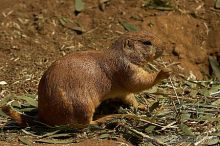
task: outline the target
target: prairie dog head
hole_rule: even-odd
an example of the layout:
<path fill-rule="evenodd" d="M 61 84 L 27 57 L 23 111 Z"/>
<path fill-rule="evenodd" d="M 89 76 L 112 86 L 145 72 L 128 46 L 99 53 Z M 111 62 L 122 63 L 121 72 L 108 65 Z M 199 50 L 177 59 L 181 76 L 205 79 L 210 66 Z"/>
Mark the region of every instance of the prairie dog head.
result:
<path fill-rule="evenodd" d="M 147 33 L 140 32 L 134 33 L 135 32 L 131 33 L 127 33 L 123 35 L 117 40 L 115 42 L 112 47 L 115 49 L 121 50 L 124 56 L 131 62 L 137 65 L 143 65 L 150 61 L 151 61 L 157 58 L 162 55 L 164 46 L 163 45 L 163 44 L 155 35 Z"/>

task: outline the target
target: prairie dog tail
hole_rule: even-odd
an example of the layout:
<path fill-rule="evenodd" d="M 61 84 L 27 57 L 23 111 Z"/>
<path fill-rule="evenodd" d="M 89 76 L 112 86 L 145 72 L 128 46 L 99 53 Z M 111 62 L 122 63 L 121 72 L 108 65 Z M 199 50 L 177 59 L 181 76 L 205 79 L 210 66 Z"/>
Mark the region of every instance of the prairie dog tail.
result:
<path fill-rule="evenodd" d="M 12 119 L 18 124 L 23 127 L 24 125 L 24 127 L 30 125 L 31 125 L 36 122 L 34 122 L 35 120 L 35 118 L 24 114 L 19 112 L 15 110 L 9 105 L 5 105 L 1 107 L 2 111 Z"/>

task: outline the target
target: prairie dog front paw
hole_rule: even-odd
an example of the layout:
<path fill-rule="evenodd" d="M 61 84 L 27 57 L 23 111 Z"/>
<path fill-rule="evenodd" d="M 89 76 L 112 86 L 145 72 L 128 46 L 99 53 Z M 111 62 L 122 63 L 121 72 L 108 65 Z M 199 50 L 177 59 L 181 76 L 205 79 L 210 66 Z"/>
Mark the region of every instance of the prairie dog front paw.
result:
<path fill-rule="evenodd" d="M 168 68 L 164 68 L 160 71 L 159 72 L 157 76 L 157 78 L 161 80 L 169 78 L 169 77 L 172 73 L 172 70 Z"/>

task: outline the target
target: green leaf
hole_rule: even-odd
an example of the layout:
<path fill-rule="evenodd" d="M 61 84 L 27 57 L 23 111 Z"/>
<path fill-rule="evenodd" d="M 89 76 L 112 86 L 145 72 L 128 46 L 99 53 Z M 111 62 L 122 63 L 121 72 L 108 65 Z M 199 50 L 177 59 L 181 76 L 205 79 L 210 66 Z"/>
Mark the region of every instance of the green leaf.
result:
<path fill-rule="evenodd" d="M 146 89 L 146 93 L 152 94 L 157 92 L 158 91 L 158 87 L 157 86 L 153 86 L 153 87 L 147 90 Z"/>
<path fill-rule="evenodd" d="M 48 137 L 49 138 L 59 138 L 66 137 L 70 137 L 72 135 L 69 133 L 62 133 L 60 134 L 55 134 Z"/>
<path fill-rule="evenodd" d="M 182 123 L 180 124 L 180 128 L 185 135 L 189 136 L 193 136 L 194 135 L 190 128 L 186 125 Z"/>
<path fill-rule="evenodd" d="M 126 21 L 121 21 L 120 23 L 124 28 L 126 30 L 131 32 L 135 32 L 139 31 L 139 28 L 136 26 Z"/>
<path fill-rule="evenodd" d="M 75 0 L 75 11 L 80 12 L 84 10 L 84 2 L 81 0 Z"/>
<path fill-rule="evenodd" d="M 21 104 L 17 101 L 14 101 L 10 104 L 14 107 L 16 107 L 21 108 Z"/>
<path fill-rule="evenodd" d="M 25 145 L 31 146 L 32 144 L 32 142 L 28 139 L 24 137 L 19 137 L 19 140 Z"/>
<path fill-rule="evenodd" d="M 98 137 L 101 139 L 104 139 L 109 138 L 110 134 L 106 134 L 108 133 L 104 134 L 102 134 Z"/>
<path fill-rule="evenodd" d="M 212 89 L 209 89 L 210 93 L 219 91 L 220 89 L 220 85 L 214 85 L 210 88 Z"/>
<path fill-rule="evenodd" d="M 15 98 L 22 100 L 24 100 L 29 104 L 35 107 L 38 107 L 38 102 L 34 99 L 32 97 L 26 96 L 15 96 Z"/>
<path fill-rule="evenodd" d="M 209 92 L 212 97 L 214 94 L 214 96 L 219 94 L 220 89 L 220 85 L 214 85 L 216 86 L 212 86 L 210 90 L 209 88 Z"/>
<path fill-rule="evenodd" d="M 200 115 L 198 119 L 198 120 L 202 121 L 206 121 L 211 122 L 218 120 L 219 119 L 213 118 L 213 115 Z"/>
<path fill-rule="evenodd" d="M 191 114 L 187 113 L 183 113 L 180 115 L 181 121 L 182 122 L 186 121 L 190 119 Z"/>
<path fill-rule="evenodd" d="M 215 7 L 215 8 L 220 9 L 220 0 L 216 0 Z"/>
<path fill-rule="evenodd" d="M 165 116 L 173 114 L 172 113 L 172 111 L 165 109 L 166 110 L 160 111 L 157 112 L 157 116 L 164 117 Z"/>
<path fill-rule="evenodd" d="M 202 144 L 206 145 L 204 144 L 211 145 L 216 145 L 220 143 L 220 141 L 219 137 L 216 136 L 210 139 L 207 139 L 205 143 Z"/>
<path fill-rule="evenodd" d="M 50 136 L 54 135 L 62 130 L 57 130 L 55 131 L 49 132 L 41 136 L 41 138 L 49 137 Z"/>
<path fill-rule="evenodd" d="M 199 89 L 199 93 L 204 96 L 207 97 L 211 96 L 210 95 L 209 90 L 205 89 Z"/>
<path fill-rule="evenodd" d="M 38 109 L 34 108 L 21 108 L 19 109 L 15 108 L 21 112 L 31 112 Z"/>
<path fill-rule="evenodd" d="M 72 139 L 61 139 L 63 140 L 57 139 L 42 139 L 35 141 L 38 142 L 52 144 L 67 144 L 72 143 L 75 141 Z"/>
<path fill-rule="evenodd" d="M 149 134 L 151 134 L 154 130 L 156 127 L 157 126 L 151 125 L 149 126 L 146 128 L 145 127 L 145 132 Z"/>
<path fill-rule="evenodd" d="M 183 83 L 187 85 L 192 89 L 196 89 L 197 88 L 197 84 L 193 83 L 195 82 L 186 81 Z"/>
<path fill-rule="evenodd" d="M 218 80 L 220 80 L 220 66 L 216 58 L 216 57 L 209 56 L 209 61 L 211 65 L 213 71 Z"/>
<path fill-rule="evenodd" d="M 79 22 L 76 22 L 74 23 L 68 19 L 64 17 L 61 17 L 59 20 L 59 21 L 62 26 L 67 28 L 73 31 L 77 32 L 77 34 L 81 34 L 85 32 L 86 31 Z"/>
<path fill-rule="evenodd" d="M 217 100 L 211 103 L 211 105 L 218 106 L 220 106 L 220 99 L 217 99 Z"/>
<path fill-rule="evenodd" d="M 218 122 L 216 126 L 216 128 L 219 132 L 220 130 L 220 122 Z M 219 121 L 220 121 L 220 120 L 219 119 Z"/>
<path fill-rule="evenodd" d="M 65 26 L 67 22 L 67 19 L 65 17 L 61 17 L 60 19 L 59 17 L 59 21 L 62 26 Z"/>
<path fill-rule="evenodd" d="M 190 96 L 194 98 L 195 98 L 198 93 L 198 90 L 193 90 L 193 88 L 190 92 Z"/>

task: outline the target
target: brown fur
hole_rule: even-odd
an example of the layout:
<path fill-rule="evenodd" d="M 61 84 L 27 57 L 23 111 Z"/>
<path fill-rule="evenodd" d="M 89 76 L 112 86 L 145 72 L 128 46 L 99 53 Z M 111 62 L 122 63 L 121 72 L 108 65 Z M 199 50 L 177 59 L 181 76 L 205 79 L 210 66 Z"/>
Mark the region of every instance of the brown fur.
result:
<path fill-rule="evenodd" d="M 164 48 L 163 43 L 157 38 L 154 35 L 146 33 L 127 33 L 114 42 L 110 48 L 100 51 L 85 51 L 73 53 L 65 56 L 53 63 L 43 75 L 40 81 L 38 91 L 38 120 L 49 125 L 80 124 L 85 125 L 95 123 L 92 119 L 96 108 L 100 105 L 101 102 L 110 98 L 119 98 L 125 103 L 138 108 L 140 105 L 133 96 L 133 93 L 139 92 L 149 88 L 161 80 L 169 77 L 170 71 L 164 69 L 157 73 L 150 74 L 141 68 L 149 61 L 151 61 L 161 55 Z M 12 117 L 13 117 L 13 114 L 8 114 Z M 19 121 L 22 123 L 22 117 Z"/>
<path fill-rule="evenodd" d="M 10 105 L 6 105 L 2 107 L 1 106 L 2 112 L 3 110 L 5 114 L 9 115 L 12 119 L 16 121 L 16 123 L 20 125 L 21 126 L 26 126 L 30 124 L 35 123 L 35 118 L 27 115 L 25 115 L 16 111 L 13 109 L 12 108 Z"/>

